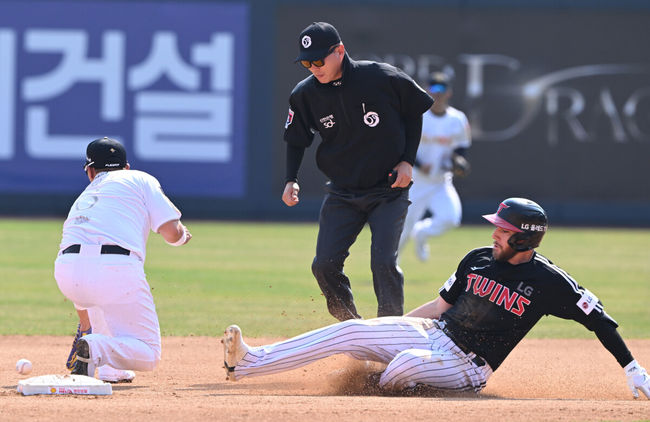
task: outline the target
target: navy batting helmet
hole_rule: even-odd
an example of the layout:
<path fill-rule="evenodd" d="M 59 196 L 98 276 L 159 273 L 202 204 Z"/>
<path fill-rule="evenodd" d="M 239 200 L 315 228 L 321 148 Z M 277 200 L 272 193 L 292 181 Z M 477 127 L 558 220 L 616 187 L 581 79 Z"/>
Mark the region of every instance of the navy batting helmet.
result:
<path fill-rule="evenodd" d="M 508 198 L 501 203 L 495 214 L 484 215 L 482 216 L 496 226 L 511 231 L 516 232 L 508 240 L 508 244 L 517 252 L 527 251 L 538 247 L 547 229 L 547 217 L 545 212 L 540 205 L 530 200 L 522 198 Z"/>

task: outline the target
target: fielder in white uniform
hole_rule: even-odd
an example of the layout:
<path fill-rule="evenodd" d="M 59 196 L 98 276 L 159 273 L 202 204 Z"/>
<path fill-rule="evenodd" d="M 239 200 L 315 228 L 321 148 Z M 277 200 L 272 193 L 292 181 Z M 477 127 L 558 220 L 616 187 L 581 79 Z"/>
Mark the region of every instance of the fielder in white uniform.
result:
<path fill-rule="evenodd" d="M 80 338 L 77 343 L 77 356 L 73 374 L 94 376 L 95 368 L 107 365 L 118 370 L 150 371 L 156 367 L 161 357 L 160 329 L 151 291 L 146 279 L 143 267 L 146 255 L 146 242 L 150 231 L 160 233 L 167 242 L 177 247 L 188 242 L 192 236 L 180 221 L 181 213 L 164 194 L 159 183 L 152 175 L 136 170 L 129 170 L 124 147 L 118 142 L 108 137 L 92 141 L 87 147 L 85 169 L 90 183 L 74 203 L 64 224 L 60 250 L 55 262 L 55 276 L 60 290 L 79 309 L 87 309 L 93 333 Z"/>
<path fill-rule="evenodd" d="M 471 137 L 469 123 L 464 113 L 448 105 L 452 93 L 448 76 L 443 73 L 435 72 L 428 82 L 428 90 L 435 101 L 431 109 L 424 113 L 421 140 L 418 150 L 413 175 L 414 182 L 409 193 L 410 204 L 399 244 L 400 252 L 410 237 L 414 238 L 416 254 L 420 260 L 427 261 L 429 254 L 427 238 L 440 235 L 446 231 L 459 225 L 461 221 L 462 213 L 461 201 L 453 184 L 453 164 L 465 166 L 465 171 L 469 166 L 465 158 L 466 151 L 471 145 Z M 434 215 L 430 218 L 422 219 L 428 209 Z"/>

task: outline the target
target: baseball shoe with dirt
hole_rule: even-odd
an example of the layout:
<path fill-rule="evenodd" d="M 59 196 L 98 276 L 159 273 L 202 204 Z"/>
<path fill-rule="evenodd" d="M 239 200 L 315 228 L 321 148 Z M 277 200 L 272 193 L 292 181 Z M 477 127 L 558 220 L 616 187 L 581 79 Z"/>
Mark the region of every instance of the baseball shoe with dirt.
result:
<path fill-rule="evenodd" d="M 73 341 L 69 355 L 66 362 L 66 366 L 68 370 L 72 371 L 74 368 L 77 355 L 76 352 L 76 346 L 79 339 L 89 334 L 92 334 L 92 327 L 85 331 L 81 331 L 81 326 L 79 323 L 78 326 L 77 331 Z"/>
<path fill-rule="evenodd" d="M 105 365 L 97 368 L 97 378 L 103 381 L 111 383 L 131 383 L 135 377 L 135 372 L 130 370 L 123 370 L 114 368 L 108 365 Z"/>
<path fill-rule="evenodd" d="M 74 368 L 71 372 L 71 374 L 76 375 L 83 375 L 87 376 L 94 377 L 95 371 L 95 366 L 90 357 L 90 348 L 88 343 L 85 338 L 80 338 L 77 342 L 76 348 L 76 352 L 77 356 L 75 361 Z"/>
<path fill-rule="evenodd" d="M 225 330 L 221 342 L 223 343 L 224 351 L 224 366 L 226 370 L 227 380 L 236 381 L 235 374 L 235 368 L 237 365 L 248 352 L 249 348 L 243 340 L 241 330 L 237 325 L 231 325 Z"/>
<path fill-rule="evenodd" d="M 425 262 L 429 259 L 430 251 L 429 246 L 427 242 L 427 236 L 423 232 L 418 226 L 419 222 L 415 226 L 413 232 L 413 240 L 414 238 L 416 256 L 420 261 Z"/>

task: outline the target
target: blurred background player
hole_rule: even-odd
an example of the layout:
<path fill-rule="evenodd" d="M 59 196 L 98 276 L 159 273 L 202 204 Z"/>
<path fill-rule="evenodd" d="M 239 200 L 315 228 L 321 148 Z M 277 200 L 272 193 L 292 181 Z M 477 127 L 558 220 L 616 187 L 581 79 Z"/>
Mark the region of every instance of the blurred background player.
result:
<path fill-rule="evenodd" d="M 400 241 L 400 252 L 409 238 L 414 238 L 416 255 L 421 261 L 426 261 L 429 256 L 428 237 L 437 236 L 460 224 L 462 215 L 461 201 L 453 184 L 453 177 L 463 177 L 468 174 L 470 167 L 466 157 L 467 151 L 471 144 L 470 129 L 466 114 L 449 105 L 452 92 L 449 76 L 442 72 L 436 72 L 431 75 L 426 86 L 430 94 L 434 99 L 434 104 L 423 116 L 422 134 L 413 173 L 414 182 L 409 195 L 411 202 Z M 423 218 L 428 209 L 433 215 L 429 218 Z"/>

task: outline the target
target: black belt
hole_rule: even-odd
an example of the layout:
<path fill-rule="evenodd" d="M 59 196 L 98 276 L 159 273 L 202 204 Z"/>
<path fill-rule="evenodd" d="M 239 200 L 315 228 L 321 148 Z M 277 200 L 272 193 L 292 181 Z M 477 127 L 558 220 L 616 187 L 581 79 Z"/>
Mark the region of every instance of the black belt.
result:
<path fill-rule="evenodd" d="M 117 245 L 102 245 L 100 254 L 113 254 L 126 255 L 130 255 L 131 252 L 127 249 L 121 247 Z M 61 252 L 62 254 L 75 253 L 79 253 L 81 248 L 81 244 L 73 244 L 66 248 Z"/>
<path fill-rule="evenodd" d="M 452 333 L 447 329 L 445 325 L 435 324 L 441 330 L 455 343 L 457 347 L 467 355 L 475 353 L 457 341 Z M 486 361 L 479 356 L 475 354 L 475 357 L 471 359 L 474 364 L 478 367 L 482 367 L 482 366 L 486 365 Z"/>

